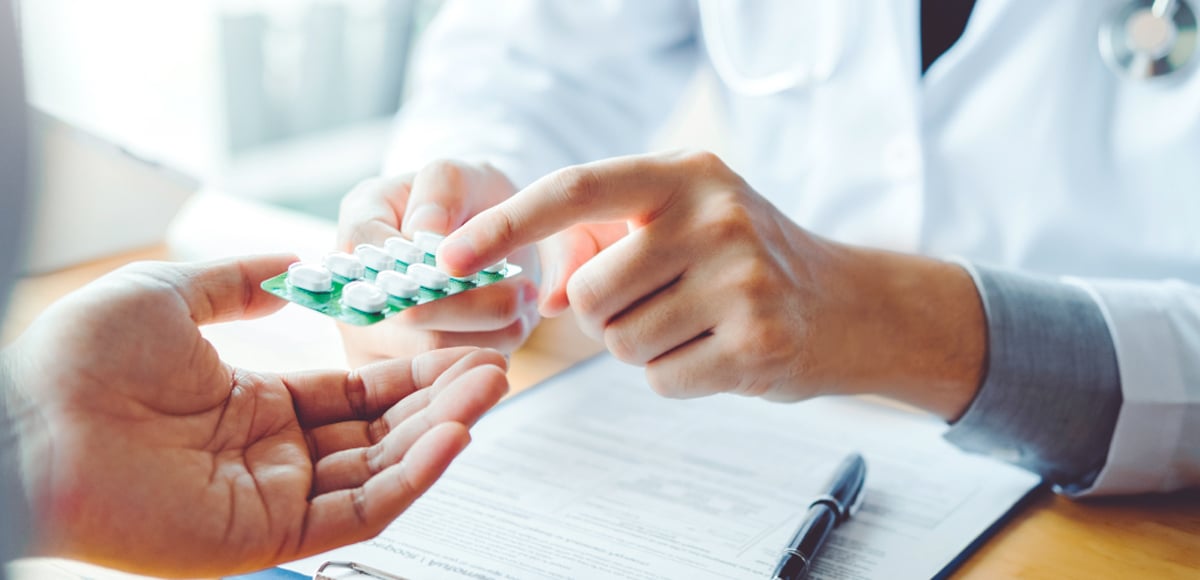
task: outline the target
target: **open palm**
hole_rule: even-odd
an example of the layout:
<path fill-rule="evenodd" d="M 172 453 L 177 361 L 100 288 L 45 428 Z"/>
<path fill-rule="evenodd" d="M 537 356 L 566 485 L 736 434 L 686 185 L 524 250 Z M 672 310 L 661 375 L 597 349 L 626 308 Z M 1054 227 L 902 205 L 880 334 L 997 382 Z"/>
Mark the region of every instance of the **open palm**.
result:
<path fill-rule="evenodd" d="M 9 352 L 16 394 L 25 484 L 42 526 L 34 548 L 41 553 L 74 557 L 144 573 L 198 576 L 254 570 L 374 536 L 432 484 L 469 440 L 466 429 L 505 393 L 504 358 L 494 351 L 462 348 L 434 351 L 412 359 L 380 363 L 351 372 L 332 371 L 285 374 L 254 373 L 224 364 L 196 325 L 263 315 L 279 307 L 280 302 L 256 289 L 259 281 L 286 268 L 288 257 L 272 257 L 199 266 L 142 264 L 113 273 L 62 301 L 45 314 Z"/>

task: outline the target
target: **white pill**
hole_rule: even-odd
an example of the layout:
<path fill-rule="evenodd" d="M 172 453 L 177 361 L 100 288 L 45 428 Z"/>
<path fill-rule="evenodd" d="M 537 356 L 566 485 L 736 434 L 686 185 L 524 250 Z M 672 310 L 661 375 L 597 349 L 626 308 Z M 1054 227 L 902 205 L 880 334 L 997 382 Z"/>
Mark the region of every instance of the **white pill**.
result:
<path fill-rule="evenodd" d="M 493 274 L 499 274 L 503 272 L 507 267 L 507 259 L 501 259 L 500 261 L 494 264 L 489 266 L 482 269 L 482 272 Z"/>
<path fill-rule="evenodd" d="M 288 270 L 288 280 L 291 285 L 306 291 L 316 293 L 326 293 L 332 291 L 332 275 L 330 271 L 319 265 L 312 265 L 298 262 L 291 265 Z"/>
<path fill-rule="evenodd" d="M 436 254 L 439 246 L 445 238 L 445 236 L 431 232 L 416 232 L 414 236 L 414 244 L 423 251 L 429 254 Z"/>
<path fill-rule="evenodd" d="M 365 274 L 364 265 L 356 256 L 342 252 L 337 252 L 329 254 L 325 258 L 325 267 L 329 269 L 332 273 L 341 277 L 353 280 L 363 278 Z"/>
<path fill-rule="evenodd" d="M 406 264 L 423 263 L 425 252 L 408 240 L 400 237 L 392 237 L 385 241 L 385 249 L 391 257 Z"/>
<path fill-rule="evenodd" d="M 447 274 L 425 264 L 413 264 L 408 267 L 407 274 L 421 286 L 433 290 L 444 290 L 448 287 L 450 278 Z"/>
<path fill-rule="evenodd" d="M 355 254 L 366 267 L 379 272 L 389 270 L 393 270 L 395 266 L 395 260 L 382 248 L 368 244 L 361 244 L 355 248 Z"/>
<path fill-rule="evenodd" d="M 415 298 L 419 292 L 420 286 L 417 282 L 407 275 L 394 271 L 384 271 L 379 273 L 375 281 L 376 285 L 389 295 L 399 298 L 410 299 Z"/>
<path fill-rule="evenodd" d="M 377 286 L 365 281 L 357 281 L 347 284 L 342 291 L 342 303 L 349 307 L 362 312 L 373 314 L 381 312 L 387 306 L 387 294 Z"/>

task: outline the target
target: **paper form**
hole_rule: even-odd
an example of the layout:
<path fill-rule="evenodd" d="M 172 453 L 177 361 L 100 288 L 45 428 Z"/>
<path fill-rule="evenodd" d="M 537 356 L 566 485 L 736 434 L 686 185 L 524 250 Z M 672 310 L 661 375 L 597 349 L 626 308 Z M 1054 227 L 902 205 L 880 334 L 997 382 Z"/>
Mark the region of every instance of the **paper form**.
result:
<path fill-rule="evenodd" d="M 376 539 L 284 567 L 309 575 L 325 560 L 354 560 L 414 579 L 533 580 L 604 578 L 637 580 L 766 578 L 813 498 L 848 451 L 860 450 L 868 462 L 865 500 L 857 516 L 836 529 L 814 568 L 813 578 L 927 578 L 934 576 L 1038 483 L 1038 477 L 1014 467 L 962 453 L 939 437 L 946 425 L 923 416 L 854 399 L 820 399 L 797 404 L 780 404 L 729 395 L 686 401 L 661 399 L 650 390 L 640 370 L 602 355 L 493 410 L 473 430 L 474 442 L 432 489 Z"/>

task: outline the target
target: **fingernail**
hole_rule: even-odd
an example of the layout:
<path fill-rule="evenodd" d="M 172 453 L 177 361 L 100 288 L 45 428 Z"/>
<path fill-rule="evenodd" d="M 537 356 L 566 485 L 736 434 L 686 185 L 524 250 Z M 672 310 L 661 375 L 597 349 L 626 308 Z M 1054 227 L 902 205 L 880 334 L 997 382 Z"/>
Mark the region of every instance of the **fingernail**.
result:
<path fill-rule="evenodd" d="M 440 265 L 443 261 L 450 267 L 459 268 L 470 269 L 478 262 L 478 254 L 472 243 L 463 236 L 450 237 L 440 245 L 438 257 Z"/>
<path fill-rule="evenodd" d="M 447 210 L 438 204 L 424 204 L 414 209 L 409 215 L 402 229 L 408 233 L 419 231 L 428 231 L 440 233 L 446 233 L 449 228 L 449 214 Z"/>

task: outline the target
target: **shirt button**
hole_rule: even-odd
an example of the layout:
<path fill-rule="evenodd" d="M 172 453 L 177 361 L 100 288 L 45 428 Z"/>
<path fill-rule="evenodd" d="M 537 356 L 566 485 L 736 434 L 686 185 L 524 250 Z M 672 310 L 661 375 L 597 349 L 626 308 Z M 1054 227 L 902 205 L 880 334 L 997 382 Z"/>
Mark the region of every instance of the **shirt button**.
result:
<path fill-rule="evenodd" d="M 922 169 L 921 147 L 917 140 L 909 136 L 895 137 L 886 144 L 883 150 L 883 169 L 886 175 L 893 179 L 903 180 L 916 178 Z"/>

